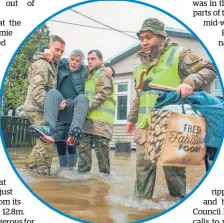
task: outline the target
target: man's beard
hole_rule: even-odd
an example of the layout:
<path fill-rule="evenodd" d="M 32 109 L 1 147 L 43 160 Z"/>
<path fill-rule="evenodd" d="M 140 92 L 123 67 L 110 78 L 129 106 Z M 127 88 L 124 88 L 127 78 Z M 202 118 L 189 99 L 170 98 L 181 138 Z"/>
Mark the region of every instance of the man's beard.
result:
<path fill-rule="evenodd" d="M 71 68 L 69 67 L 70 70 L 74 72 L 74 71 L 78 71 L 80 67 L 80 66 L 76 68 Z"/>

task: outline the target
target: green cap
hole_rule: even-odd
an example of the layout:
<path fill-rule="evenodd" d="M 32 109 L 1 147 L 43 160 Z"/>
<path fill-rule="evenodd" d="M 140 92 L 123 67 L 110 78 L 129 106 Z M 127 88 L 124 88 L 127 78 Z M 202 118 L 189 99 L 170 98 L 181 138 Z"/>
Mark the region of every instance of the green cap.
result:
<path fill-rule="evenodd" d="M 147 31 L 151 31 L 152 32 L 156 35 L 162 36 L 163 37 L 167 37 L 167 33 L 165 31 L 164 27 L 164 23 L 155 18 L 150 18 L 146 20 L 145 20 L 142 25 L 141 29 L 137 34 L 138 38 L 139 37 L 141 32 Z"/>

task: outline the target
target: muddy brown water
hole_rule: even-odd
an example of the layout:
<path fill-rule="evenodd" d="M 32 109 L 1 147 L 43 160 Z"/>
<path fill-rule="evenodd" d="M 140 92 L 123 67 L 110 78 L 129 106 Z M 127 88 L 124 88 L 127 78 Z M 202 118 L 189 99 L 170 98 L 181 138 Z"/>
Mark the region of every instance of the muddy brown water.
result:
<path fill-rule="evenodd" d="M 156 185 L 153 200 L 139 199 L 133 196 L 135 176 L 136 154 L 134 151 L 130 154 L 115 154 L 114 151 L 110 151 L 111 167 L 111 174 L 107 175 L 99 173 L 94 150 L 93 153 L 93 165 L 90 173 L 83 174 L 79 174 L 76 169 L 72 171 L 62 171 L 59 175 L 46 177 L 42 176 L 38 176 L 33 173 L 21 170 L 31 150 L 25 149 L 12 149 L 9 153 L 14 164 L 21 176 L 27 184 L 36 194 L 50 205 L 64 213 L 79 219 L 92 222 L 103 223 L 120 223 L 133 222 L 149 218 L 166 210 L 176 204 L 180 200 L 169 196 L 165 180 L 165 177 L 161 167 L 159 166 L 157 173 Z M 187 192 L 189 193 L 198 183 L 205 173 L 205 166 L 187 168 Z M 52 166 L 52 173 L 55 172 L 58 166 L 57 154 L 55 153 Z"/>

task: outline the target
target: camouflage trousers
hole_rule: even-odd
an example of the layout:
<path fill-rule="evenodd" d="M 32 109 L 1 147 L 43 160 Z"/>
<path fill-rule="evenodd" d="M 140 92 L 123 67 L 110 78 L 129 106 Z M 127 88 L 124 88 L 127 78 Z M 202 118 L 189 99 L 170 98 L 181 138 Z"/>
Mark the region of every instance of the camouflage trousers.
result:
<path fill-rule="evenodd" d="M 25 165 L 25 169 L 35 172 L 36 172 L 41 175 L 50 175 L 51 166 L 52 162 L 53 154 L 53 146 L 42 142 L 41 140 L 37 140 L 35 145 L 32 150 L 31 154 L 29 156 L 26 164 Z M 35 125 L 40 125 L 43 121 L 43 113 L 39 112 L 26 112 L 26 114 L 31 123 Z"/>
<path fill-rule="evenodd" d="M 147 129 L 138 129 L 136 133 L 135 140 L 137 144 L 136 152 L 137 154 L 136 172 L 135 191 L 134 190 L 135 195 L 139 197 L 151 199 L 153 195 L 155 185 L 156 177 L 157 163 L 144 159 L 145 155 L 147 140 Z M 167 166 L 163 168 L 170 196 L 173 196 L 183 198 L 186 194 L 186 167 L 171 167 Z"/>
<path fill-rule="evenodd" d="M 87 134 L 84 134 L 84 136 L 80 142 L 78 148 L 78 154 L 79 158 L 78 165 L 78 172 L 88 172 L 91 170 L 92 162 L 92 148 L 95 148 L 96 156 L 97 157 L 99 170 L 100 172 L 109 174 L 110 172 L 110 164 L 109 153 L 110 149 L 109 144 L 109 139 L 99 136 Z"/>

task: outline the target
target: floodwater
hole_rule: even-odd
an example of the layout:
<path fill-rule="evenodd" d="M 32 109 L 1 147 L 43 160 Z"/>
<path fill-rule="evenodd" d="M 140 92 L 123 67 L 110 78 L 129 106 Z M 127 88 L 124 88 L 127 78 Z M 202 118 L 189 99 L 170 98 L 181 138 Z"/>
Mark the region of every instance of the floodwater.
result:
<path fill-rule="evenodd" d="M 134 183 L 135 179 L 135 172 L 136 156 L 135 152 L 128 154 L 124 154 L 116 155 L 113 150 L 110 154 L 111 162 L 111 174 L 107 175 L 99 173 L 94 150 L 93 153 L 93 166 L 90 173 L 83 174 L 79 174 L 76 169 L 72 171 L 62 171 L 58 176 L 38 176 L 33 173 L 22 171 L 22 167 L 25 162 L 30 150 L 20 149 L 14 149 L 9 152 L 12 159 L 17 169 L 25 181 L 35 193 L 53 207 L 75 218 L 92 222 L 103 223 L 120 223 L 133 222 L 149 218 L 175 205 L 180 200 L 169 196 L 165 180 L 164 174 L 161 167 L 158 167 L 156 185 L 153 200 L 139 199 L 133 196 Z M 190 192 L 198 183 L 205 173 L 205 166 L 187 168 L 187 192 Z M 56 153 L 52 165 L 52 173 L 58 168 L 57 154 Z"/>

